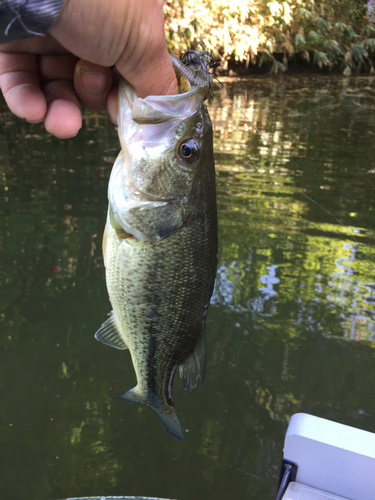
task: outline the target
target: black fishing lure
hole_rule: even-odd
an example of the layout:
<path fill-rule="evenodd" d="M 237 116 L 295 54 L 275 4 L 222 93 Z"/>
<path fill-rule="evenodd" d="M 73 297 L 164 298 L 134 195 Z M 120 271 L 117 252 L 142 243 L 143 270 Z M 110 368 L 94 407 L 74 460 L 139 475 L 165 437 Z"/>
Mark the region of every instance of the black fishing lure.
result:
<path fill-rule="evenodd" d="M 212 75 L 210 69 L 218 66 L 222 63 L 220 61 L 216 61 L 212 54 L 207 51 L 202 39 L 201 38 L 200 43 L 202 50 L 197 50 L 189 49 L 181 54 L 180 59 L 181 63 L 186 67 L 189 67 L 195 73 L 197 77 L 209 82 L 209 86 L 211 99 L 213 99 L 213 94 Z"/>

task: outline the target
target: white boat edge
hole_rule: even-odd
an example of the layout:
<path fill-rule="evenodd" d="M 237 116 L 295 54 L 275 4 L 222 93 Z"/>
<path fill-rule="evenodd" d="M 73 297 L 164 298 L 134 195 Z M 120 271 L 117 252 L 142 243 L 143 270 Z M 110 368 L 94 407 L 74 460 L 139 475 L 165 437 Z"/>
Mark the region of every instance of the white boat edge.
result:
<path fill-rule="evenodd" d="M 277 498 L 285 500 L 313 500 L 317 499 L 352 500 L 375 500 L 375 434 L 370 432 L 307 414 L 302 413 L 292 415 L 285 438 L 283 464 L 291 463 L 292 475 L 292 482 L 288 481 L 289 485 L 284 485 L 284 492 L 280 497 L 280 490 Z"/>

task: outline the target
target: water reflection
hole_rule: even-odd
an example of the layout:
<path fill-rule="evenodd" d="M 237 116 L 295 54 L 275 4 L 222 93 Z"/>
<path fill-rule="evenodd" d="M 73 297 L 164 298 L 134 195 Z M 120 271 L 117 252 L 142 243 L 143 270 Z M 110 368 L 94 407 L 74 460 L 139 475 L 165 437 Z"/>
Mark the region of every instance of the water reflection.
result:
<path fill-rule="evenodd" d="M 243 259 L 222 263 L 219 270 L 215 299 L 232 309 L 262 312 L 273 310 L 275 314 L 288 303 L 293 305 L 293 314 L 297 325 L 305 325 L 326 335 L 337 335 L 350 339 L 372 340 L 375 310 L 371 299 L 374 270 L 374 252 L 366 243 L 374 241 L 374 225 L 368 214 L 373 212 L 372 204 L 373 188 L 368 168 L 372 163 L 363 164 L 363 156 L 370 158 L 374 148 L 373 142 L 367 142 L 366 147 L 354 147 L 353 135 L 363 145 L 364 139 L 374 133 L 365 110 L 365 102 L 373 106 L 375 90 L 372 80 L 356 80 L 350 89 L 346 81 L 332 80 L 320 89 L 308 90 L 299 79 L 298 85 L 269 82 L 274 99 L 261 95 L 259 85 L 239 83 L 225 89 L 234 99 L 232 106 L 223 94 L 212 113 L 215 124 L 215 138 L 218 145 L 219 197 L 224 233 L 244 229 L 253 237 Z M 242 107 L 264 136 L 274 144 L 278 152 L 271 148 L 261 136 L 252 134 L 250 127 L 235 105 Z M 350 169 L 358 169 L 350 197 L 343 197 Z M 257 291 L 247 302 L 243 297 L 243 288 L 251 289 L 250 281 L 257 284 Z M 356 198 L 356 188 L 367 204 L 359 214 L 354 207 L 362 201 Z M 353 107 L 352 115 L 344 129 L 340 119 Z M 361 227 L 353 227 L 353 218 L 366 223 Z M 339 192 L 337 196 L 325 193 L 334 190 Z M 224 254 L 227 239 L 224 235 Z M 229 252 L 237 245 L 231 244 Z M 339 130 L 341 137 L 336 141 Z"/>
<path fill-rule="evenodd" d="M 251 311 L 255 313 L 278 315 L 284 308 L 286 303 L 294 310 L 287 315 L 294 317 L 297 329 L 303 326 L 326 336 L 335 335 L 352 340 L 365 340 L 372 341 L 375 326 L 374 293 L 374 271 L 373 260 L 369 262 L 357 257 L 358 252 L 362 252 L 357 243 L 339 242 L 335 241 L 323 242 L 323 249 L 319 251 L 322 244 L 321 239 L 308 237 L 305 243 L 305 250 L 297 264 L 294 252 L 289 250 L 283 252 L 281 238 L 277 239 L 278 252 L 266 251 L 257 248 L 250 249 L 245 261 L 233 261 L 219 266 L 213 299 L 213 304 L 222 304 L 234 311 Z M 370 256 L 374 258 L 373 249 L 367 248 Z M 254 281 L 257 286 L 254 294 Z"/>
<path fill-rule="evenodd" d="M 225 88 L 280 152 L 276 155 L 223 94 L 210 107 L 215 130 L 220 241 L 218 275 L 207 324 L 209 358 L 205 386 L 186 397 L 177 379 L 173 391 L 182 421 L 188 426 L 185 444 L 171 442 L 147 409 L 125 406 L 114 397 L 135 381 L 128 353 L 111 352 L 92 338 L 109 309 L 101 252 L 101 235 L 107 208 L 106 191 L 111 164 L 118 151 L 117 133 L 104 115 L 86 114 L 85 125 L 76 139 L 61 142 L 45 133 L 41 127 L 16 120 L 2 107 L 0 111 L 0 307 L 0 491 L 8 500 L 61 498 L 96 495 L 140 495 L 185 499 L 208 497 L 274 498 L 287 420 L 295 411 L 303 411 L 375 432 L 375 401 L 372 397 L 375 380 L 375 234 L 374 230 L 375 82 L 370 79 L 316 79 L 312 77 L 228 83 Z M 338 217 L 351 233 L 299 192 L 294 185 Z"/>

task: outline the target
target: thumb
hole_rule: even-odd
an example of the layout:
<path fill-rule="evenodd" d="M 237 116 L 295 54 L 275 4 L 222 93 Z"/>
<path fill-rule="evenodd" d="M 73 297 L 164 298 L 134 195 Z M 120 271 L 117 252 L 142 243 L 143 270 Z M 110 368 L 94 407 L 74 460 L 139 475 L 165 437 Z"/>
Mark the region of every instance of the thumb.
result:
<path fill-rule="evenodd" d="M 144 98 L 149 95 L 169 95 L 177 93 L 177 80 L 168 51 L 165 36 L 162 0 L 144 0 L 140 2 L 135 0 L 138 8 L 134 8 L 131 27 L 126 44 L 121 55 L 116 62 L 116 69 L 133 87 L 138 97 Z"/>
<path fill-rule="evenodd" d="M 126 71 L 126 79 L 134 88 L 138 97 L 145 97 L 148 95 L 171 95 L 177 93 L 177 82 L 175 73 L 166 46 L 157 57 L 151 58 L 143 58 L 136 66 L 133 71 Z M 117 68 L 121 74 L 121 66 L 117 64 Z"/>

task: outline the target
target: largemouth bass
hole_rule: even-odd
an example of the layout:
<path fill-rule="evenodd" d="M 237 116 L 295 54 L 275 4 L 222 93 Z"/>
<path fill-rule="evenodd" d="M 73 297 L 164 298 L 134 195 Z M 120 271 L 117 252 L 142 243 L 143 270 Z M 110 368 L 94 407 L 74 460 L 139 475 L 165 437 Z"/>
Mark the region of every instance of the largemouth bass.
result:
<path fill-rule="evenodd" d="M 137 379 L 137 386 L 119 396 L 121 400 L 148 405 L 155 411 L 163 427 L 173 436 L 183 441 L 184 435 L 172 397 L 172 382 L 178 366 L 185 391 L 190 392 L 195 388 L 199 377 L 203 384 L 206 362 L 206 317 L 215 279 L 217 260 L 217 222 L 212 127 L 204 101 L 210 92 L 209 80 L 194 78 L 194 71 L 186 72 L 180 61 L 172 58 L 178 78 L 183 74 L 190 90 L 173 96 L 151 96 L 139 99 L 130 85 L 122 79 L 119 90 L 119 137 L 122 149 L 112 169 L 108 191 L 109 205 L 103 247 L 107 286 L 113 311 L 95 335 L 96 339 L 118 349 L 129 349 Z"/>

